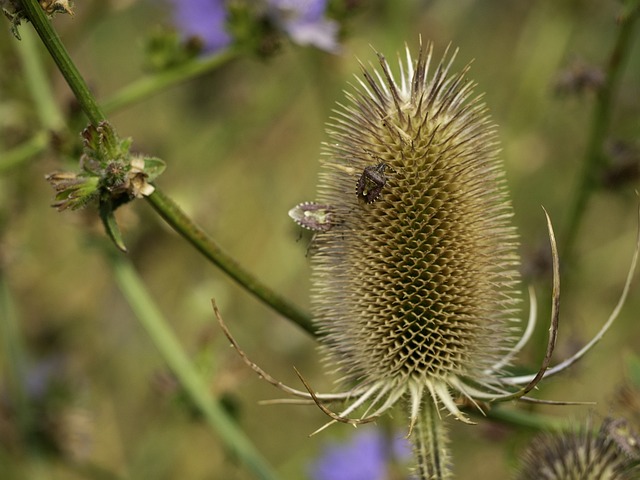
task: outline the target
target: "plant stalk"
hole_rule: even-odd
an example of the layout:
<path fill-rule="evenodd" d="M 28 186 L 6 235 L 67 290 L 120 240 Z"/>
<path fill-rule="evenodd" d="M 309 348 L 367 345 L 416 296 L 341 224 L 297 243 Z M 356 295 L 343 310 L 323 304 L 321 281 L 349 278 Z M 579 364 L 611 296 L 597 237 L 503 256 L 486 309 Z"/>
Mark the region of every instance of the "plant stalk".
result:
<path fill-rule="evenodd" d="M 216 265 L 251 293 L 285 317 L 291 320 L 312 335 L 316 335 L 310 316 L 270 289 L 247 271 L 225 252 L 168 197 L 157 188 L 150 196 L 145 197 L 160 216 L 178 233 L 186 239 L 201 253 L 209 260 Z"/>
<path fill-rule="evenodd" d="M 238 56 L 238 50 L 231 48 L 227 48 L 206 58 L 191 61 L 184 64 L 140 79 L 126 86 L 101 104 L 105 112 L 110 113 L 144 100 L 168 88 L 213 70 L 229 62 Z"/>
<path fill-rule="evenodd" d="M 77 68 L 71 59 L 68 53 L 56 31 L 52 27 L 50 22 L 37 0 L 21 0 L 22 5 L 26 13 L 26 15 L 43 42 L 91 123 L 96 126 L 102 121 L 106 121 L 106 118 Z"/>
<path fill-rule="evenodd" d="M 562 257 L 566 262 L 570 262 L 574 254 L 575 245 L 583 219 L 587 209 L 588 202 L 600 183 L 599 178 L 607 163 L 607 159 L 604 152 L 604 147 L 609 130 L 616 96 L 619 89 L 621 77 L 632 46 L 636 24 L 640 17 L 640 1 L 636 0 L 627 1 L 627 9 L 619 18 L 620 25 L 614 47 L 609 57 L 607 64 L 605 81 L 597 94 L 587 147 L 579 182 L 575 192 L 569 214 L 569 219 L 562 247 L 563 253 Z"/>
<path fill-rule="evenodd" d="M 439 415 L 437 405 L 430 396 L 425 396 L 422 406 L 411 437 L 414 444 L 415 457 L 417 461 L 416 472 L 419 480 L 449 480 L 453 478 L 450 453 L 448 443 L 448 434 L 446 426 L 443 420 Z"/>
<path fill-rule="evenodd" d="M 187 393 L 203 414 L 209 424 L 217 433 L 225 444 L 260 480 L 274 480 L 278 478 L 244 433 L 218 402 L 213 399 L 206 384 L 191 362 L 160 312 L 131 263 L 125 256 L 117 254 L 111 250 L 108 256 L 117 284 L 140 322 Z"/>

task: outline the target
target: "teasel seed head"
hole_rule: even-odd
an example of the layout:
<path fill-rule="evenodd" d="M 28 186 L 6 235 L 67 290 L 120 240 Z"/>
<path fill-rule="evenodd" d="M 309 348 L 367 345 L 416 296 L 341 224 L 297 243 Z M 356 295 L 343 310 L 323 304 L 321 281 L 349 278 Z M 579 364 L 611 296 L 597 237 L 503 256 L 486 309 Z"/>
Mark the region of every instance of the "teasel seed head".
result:
<path fill-rule="evenodd" d="M 443 480 L 452 476 L 446 424 L 441 417 L 442 410 L 465 422 L 471 423 L 459 407 L 458 400 L 482 410 L 484 403 L 522 399 L 543 379 L 568 369 L 600 341 L 619 315 L 629 293 L 640 254 L 640 210 L 635 249 L 622 293 L 613 311 L 596 335 L 572 356 L 551 367 L 559 323 L 560 283 L 558 251 L 550 218 L 545 210 L 552 260 L 551 317 L 546 351 L 537 373 L 513 376 L 503 371 L 531 337 L 537 320 L 534 289 L 529 288 L 530 306 L 528 325 L 521 334 L 517 325 L 519 286 L 517 243 L 494 126 L 480 97 L 473 94 L 474 84 L 465 78 L 469 67 L 450 73 L 455 54 L 438 62 L 431 74 L 432 46 L 421 47 L 415 63 L 408 50 L 396 82 L 386 59 L 378 53 L 381 71 L 362 67 L 363 78 L 336 112 L 325 147 L 316 201 L 299 204 L 288 212 L 296 223 L 315 232 L 312 241 L 312 305 L 323 351 L 349 387 L 340 393 L 317 393 L 296 369 L 306 391 L 297 390 L 277 380 L 248 358 L 230 332 L 214 303 L 215 316 L 228 339 L 248 366 L 269 383 L 291 395 L 313 402 L 332 419 L 315 433 L 336 422 L 356 425 L 373 421 L 402 400 L 409 410 L 409 435 L 413 441 L 418 479 Z M 345 400 L 348 405 L 337 414 L 324 403 Z M 636 441 L 617 428 L 617 439 Z M 577 404 L 565 401 L 543 401 L 548 404 Z"/>
<path fill-rule="evenodd" d="M 432 46 L 421 47 L 415 63 L 407 48 L 406 61 L 400 61 L 400 77 L 396 82 L 386 59 L 378 53 L 381 71 L 362 68 L 363 78 L 348 96 L 348 105 L 341 105 L 329 129 L 330 140 L 325 146 L 317 198 L 318 203 L 332 206 L 336 220 L 335 228 L 317 233 L 312 268 L 312 304 L 328 358 L 344 375 L 344 380 L 370 388 L 371 396 L 385 397 L 388 408 L 407 393 L 415 411 L 426 395 L 461 420 L 467 420 L 454 404 L 455 396 L 470 396 L 471 385 L 487 387 L 496 384 L 492 367 L 513 344 L 519 280 L 516 232 L 511 223 L 512 209 L 507 196 L 496 133 L 484 104 L 473 93 L 474 84 L 465 78 L 469 66 L 454 74 L 450 71 L 455 54 L 438 62 L 431 74 Z"/>
<path fill-rule="evenodd" d="M 564 480 L 571 479 L 594 480 L 628 480 L 637 479 L 640 475 L 640 438 L 627 421 L 621 418 L 606 418 L 598 431 L 593 428 L 590 420 L 578 430 L 554 434 L 546 433 L 536 437 L 523 455 L 518 480 Z"/>

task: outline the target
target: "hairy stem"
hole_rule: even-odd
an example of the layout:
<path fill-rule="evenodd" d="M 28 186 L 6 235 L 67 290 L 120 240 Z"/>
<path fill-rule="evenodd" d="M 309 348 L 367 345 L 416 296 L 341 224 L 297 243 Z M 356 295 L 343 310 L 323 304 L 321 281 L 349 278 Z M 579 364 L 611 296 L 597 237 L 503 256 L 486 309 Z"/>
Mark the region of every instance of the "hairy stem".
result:
<path fill-rule="evenodd" d="M 446 425 L 439 415 L 436 404 L 431 397 L 426 395 L 412 435 L 417 466 L 416 471 L 419 480 L 443 480 L 453 478 Z"/>
<path fill-rule="evenodd" d="M 52 27 L 49 20 L 42 9 L 37 0 L 20 0 L 28 18 L 55 62 L 91 123 L 96 126 L 102 121 L 106 120 L 106 118 L 77 68 L 71 59 L 58 34 Z"/>
<path fill-rule="evenodd" d="M 570 208 L 568 224 L 563 244 L 563 257 L 565 261 L 570 261 L 573 253 L 581 224 L 584 217 L 589 199 L 599 185 L 599 176 L 607 161 L 603 151 L 611 120 L 614 104 L 624 67 L 632 46 L 633 36 L 637 21 L 640 17 L 640 1 L 632 0 L 627 3 L 627 9 L 619 18 L 620 27 L 614 47 L 609 57 L 606 70 L 606 77 L 603 85 L 597 95 L 587 148 L 580 179 Z"/>

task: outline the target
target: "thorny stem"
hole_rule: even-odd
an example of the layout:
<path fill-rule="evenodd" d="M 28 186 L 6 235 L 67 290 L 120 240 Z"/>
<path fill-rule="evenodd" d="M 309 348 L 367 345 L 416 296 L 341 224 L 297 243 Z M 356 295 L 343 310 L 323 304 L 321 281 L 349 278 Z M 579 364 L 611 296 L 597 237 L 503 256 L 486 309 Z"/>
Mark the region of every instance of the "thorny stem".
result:
<path fill-rule="evenodd" d="M 168 197 L 157 188 L 152 195 L 145 197 L 156 211 L 172 228 L 186 239 L 209 260 L 216 265 L 250 292 L 277 311 L 294 322 L 309 333 L 315 335 L 310 316 L 267 287 L 242 267 L 231 257 L 225 252 Z"/>
<path fill-rule="evenodd" d="M 606 71 L 606 77 L 604 83 L 597 93 L 596 101 L 586 153 L 579 182 L 569 214 L 569 220 L 563 244 L 563 257 L 565 262 L 570 261 L 574 253 L 575 244 L 589 199 L 599 185 L 599 176 L 607 161 L 603 149 L 610 123 L 615 99 L 619 86 L 625 62 L 629 55 L 636 23 L 640 17 L 640 0 L 629 0 L 626 10 L 619 18 L 620 25 L 616 42 L 608 60 Z"/>
<path fill-rule="evenodd" d="M 245 288 L 287 318 L 292 320 L 313 335 L 314 331 L 309 315 L 303 312 L 260 282 L 240 266 L 236 261 L 223 251 L 210 237 L 182 212 L 172 200 L 157 189 L 150 197 L 146 197 L 156 211 L 166 221 L 208 259 L 218 266 Z M 95 100 L 60 39 L 36 0 L 22 0 L 27 16 L 31 22 L 56 63 L 90 121 L 94 125 L 106 120 L 106 116 Z M 212 63 L 223 63 L 234 55 L 230 49 L 227 54 L 216 58 Z M 170 74 L 166 80 L 167 84 L 173 78 Z M 132 93 L 124 96 L 133 99 Z M 197 72 L 202 67 L 193 67 Z M 143 89 L 150 91 L 148 85 Z"/>
<path fill-rule="evenodd" d="M 425 396 L 422 407 L 411 437 L 414 444 L 415 457 L 418 463 L 416 470 L 418 480 L 445 480 L 453 478 L 451 468 L 451 460 L 449 451 L 447 431 L 445 422 L 440 418 L 436 402 L 430 396 Z"/>

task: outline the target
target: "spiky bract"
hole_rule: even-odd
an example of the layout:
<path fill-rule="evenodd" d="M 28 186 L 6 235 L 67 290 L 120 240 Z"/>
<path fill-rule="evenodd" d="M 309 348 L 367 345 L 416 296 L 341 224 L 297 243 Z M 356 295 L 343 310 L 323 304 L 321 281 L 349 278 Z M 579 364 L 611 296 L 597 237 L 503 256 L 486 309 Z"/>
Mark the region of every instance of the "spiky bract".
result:
<path fill-rule="evenodd" d="M 385 59 L 380 55 L 381 72 L 362 68 L 364 77 L 353 93 L 347 93 L 349 104 L 340 106 L 329 132 L 330 140 L 325 146 L 317 200 L 334 208 L 337 227 L 317 235 L 313 262 L 313 309 L 329 358 L 345 375 L 346 380 L 360 384 L 359 394 L 386 409 L 409 392 L 414 415 L 427 392 L 458 418 L 464 419 L 452 400 L 459 393 L 471 398 L 478 385 L 489 391 L 497 384 L 492 368 L 513 341 L 513 327 L 519 278 L 516 234 L 510 222 L 512 211 L 505 190 L 495 130 L 485 107 L 473 93 L 474 84 L 466 79 L 467 67 L 456 73 L 449 73 L 454 57 L 440 61 L 431 75 L 432 46 L 421 49 L 415 64 L 408 51 L 405 63 L 400 61 L 400 79 L 396 82 Z M 378 196 L 370 204 L 356 194 L 356 186 L 366 168 L 383 164 L 386 179 Z"/>

